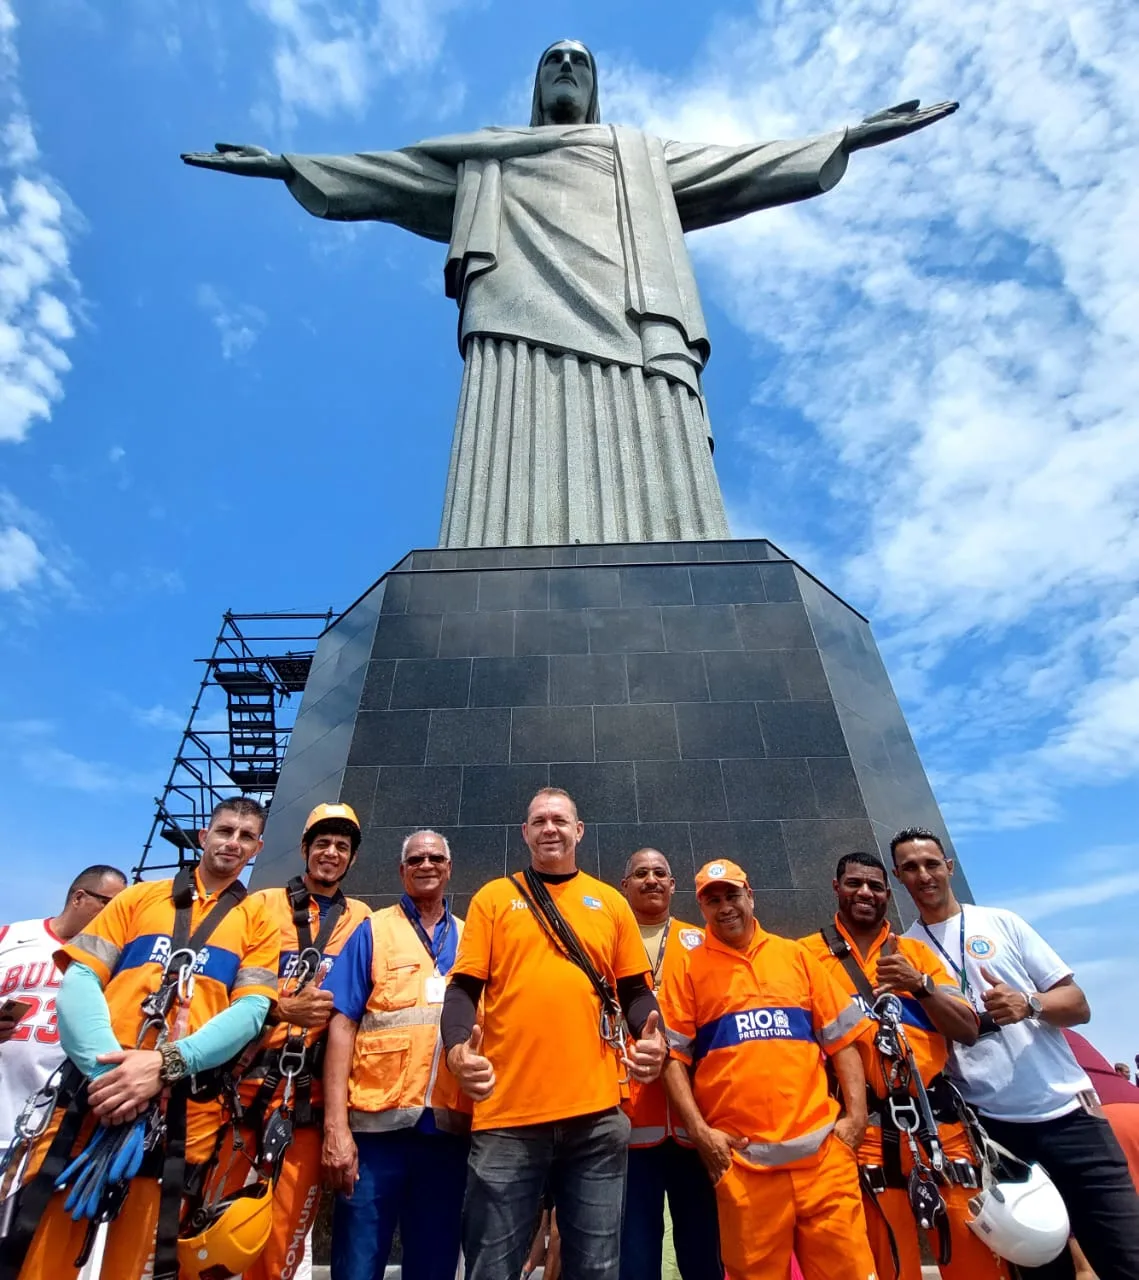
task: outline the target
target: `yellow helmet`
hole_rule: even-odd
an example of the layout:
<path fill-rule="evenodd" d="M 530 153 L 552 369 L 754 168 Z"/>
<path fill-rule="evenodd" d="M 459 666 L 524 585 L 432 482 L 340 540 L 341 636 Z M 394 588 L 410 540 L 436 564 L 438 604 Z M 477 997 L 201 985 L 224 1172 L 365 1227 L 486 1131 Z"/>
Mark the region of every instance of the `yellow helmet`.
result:
<path fill-rule="evenodd" d="M 177 1247 L 180 1276 L 191 1280 L 221 1280 L 240 1275 L 253 1265 L 264 1249 L 270 1237 L 273 1215 L 273 1198 L 269 1184 L 263 1182 L 257 1186 L 244 1189 L 209 1213 L 203 1226 L 201 1213 L 190 1217 L 187 1229 L 198 1231 L 194 1236 L 180 1236 Z"/>
<path fill-rule="evenodd" d="M 346 822 L 355 827 L 358 835 L 361 831 L 361 825 L 353 808 L 347 804 L 334 804 L 324 803 L 316 806 L 310 813 L 305 823 L 302 841 L 307 837 L 309 833 L 318 823 L 329 820 L 338 820 Z"/>

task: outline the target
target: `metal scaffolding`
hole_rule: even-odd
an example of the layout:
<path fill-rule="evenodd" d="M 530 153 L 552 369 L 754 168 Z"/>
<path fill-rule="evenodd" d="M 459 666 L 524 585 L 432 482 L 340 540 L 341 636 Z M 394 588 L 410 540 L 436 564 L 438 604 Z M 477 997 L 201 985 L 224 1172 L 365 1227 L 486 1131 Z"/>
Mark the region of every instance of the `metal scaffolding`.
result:
<path fill-rule="evenodd" d="M 297 711 L 291 695 L 303 693 L 318 638 L 336 616 L 331 609 L 326 613 L 226 613 L 211 655 L 195 660 L 204 665 L 204 673 L 162 795 L 155 798 L 155 813 L 134 878 L 138 880 L 151 873 L 169 873 L 197 860 L 199 830 L 207 826 L 210 812 L 219 800 L 236 794 L 254 798 L 268 807 L 274 793 Z"/>

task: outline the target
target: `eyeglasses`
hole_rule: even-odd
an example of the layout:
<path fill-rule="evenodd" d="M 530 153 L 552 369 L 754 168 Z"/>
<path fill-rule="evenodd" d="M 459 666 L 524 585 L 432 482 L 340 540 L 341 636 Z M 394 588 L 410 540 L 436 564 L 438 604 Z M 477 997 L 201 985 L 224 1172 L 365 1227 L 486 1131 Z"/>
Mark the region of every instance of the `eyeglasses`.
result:
<path fill-rule="evenodd" d="M 112 897 L 93 892 L 85 889 L 81 889 L 80 892 L 88 896 L 96 899 L 104 905 L 108 905 L 112 901 Z"/>
<path fill-rule="evenodd" d="M 672 878 L 671 874 L 668 870 L 652 867 L 640 867 L 631 873 L 631 878 L 639 880 L 644 880 L 651 876 L 663 880 L 667 880 Z"/>
<path fill-rule="evenodd" d="M 449 861 L 448 855 L 440 853 L 433 853 L 431 854 L 405 856 L 403 866 L 419 866 L 429 862 L 432 865 L 441 865 Z"/>

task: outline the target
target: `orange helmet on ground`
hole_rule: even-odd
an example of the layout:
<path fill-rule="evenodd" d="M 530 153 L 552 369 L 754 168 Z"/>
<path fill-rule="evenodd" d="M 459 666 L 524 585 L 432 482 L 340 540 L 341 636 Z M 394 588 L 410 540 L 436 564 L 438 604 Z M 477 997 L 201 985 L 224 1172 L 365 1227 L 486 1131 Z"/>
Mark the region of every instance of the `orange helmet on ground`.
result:
<path fill-rule="evenodd" d="M 196 1232 L 192 1235 L 179 1237 L 177 1249 L 180 1276 L 192 1280 L 223 1280 L 240 1275 L 254 1263 L 265 1248 L 271 1233 L 273 1213 L 273 1196 L 268 1182 L 242 1190 L 207 1213 L 200 1211 L 192 1215 L 185 1229 Z"/>

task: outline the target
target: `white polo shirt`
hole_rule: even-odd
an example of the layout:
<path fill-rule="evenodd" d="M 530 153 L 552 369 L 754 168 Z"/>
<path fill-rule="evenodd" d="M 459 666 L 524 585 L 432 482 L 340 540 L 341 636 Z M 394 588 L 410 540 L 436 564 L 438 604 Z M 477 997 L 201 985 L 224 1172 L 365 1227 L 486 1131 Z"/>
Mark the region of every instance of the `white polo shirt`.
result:
<path fill-rule="evenodd" d="M 1035 1122 L 1054 1119 L 1079 1107 L 1078 1094 L 1093 1089 L 1090 1080 L 1077 1063 L 1060 1029 L 1031 1017 L 1003 1028 L 999 1033 L 982 1036 L 974 1046 L 953 1045 L 948 1071 L 966 1100 L 981 1114 L 1008 1121 Z M 985 1012 L 981 996 L 992 984 L 981 975 L 982 966 L 1000 980 L 1025 993 L 1045 992 L 1073 972 L 1047 943 L 1019 916 L 1008 910 L 964 904 L 961 912 L 938 924 L 924 925 L 919 919 L 904 935 L 924 943 L 944 960 L 951 975 L 956 977 L 979 1013 Z"/>

